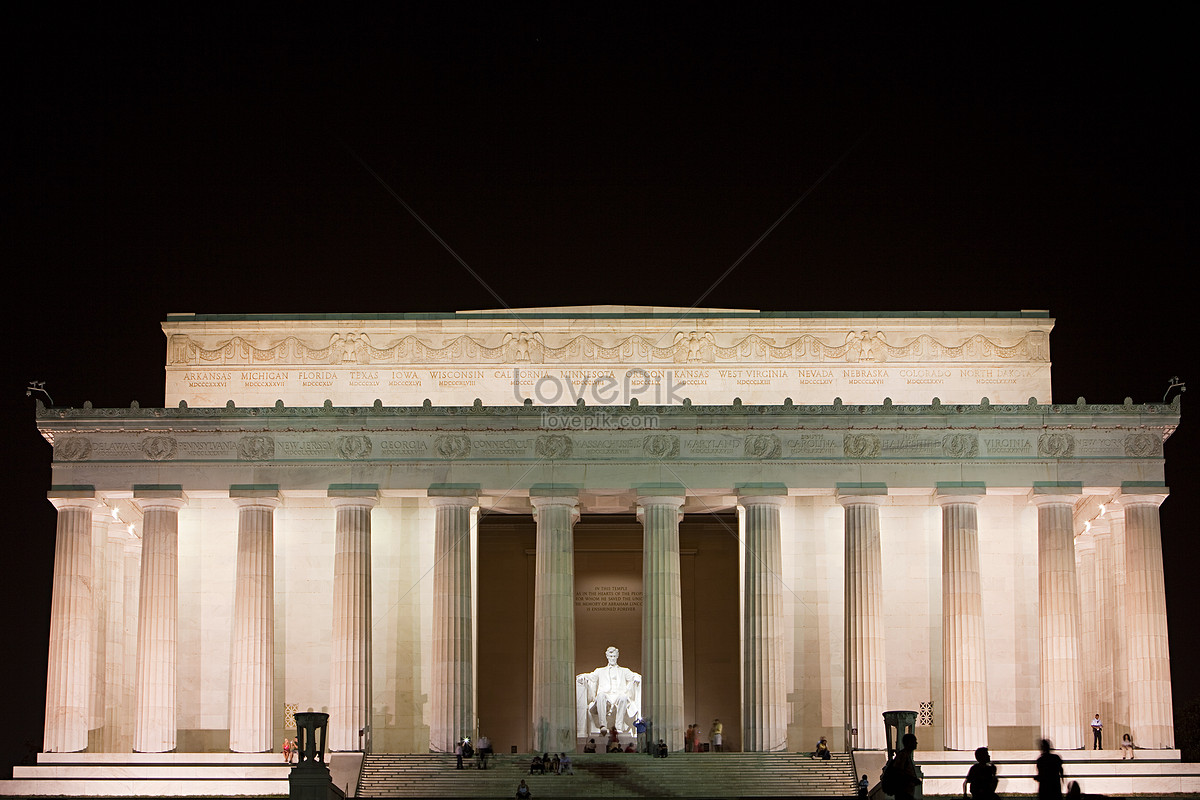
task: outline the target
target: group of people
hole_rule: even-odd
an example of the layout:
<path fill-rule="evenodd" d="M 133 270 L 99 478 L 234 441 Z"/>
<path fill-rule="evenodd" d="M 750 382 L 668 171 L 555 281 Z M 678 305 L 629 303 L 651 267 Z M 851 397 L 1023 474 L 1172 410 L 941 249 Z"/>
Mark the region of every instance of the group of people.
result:
<path fill-rule="evenodd" d="M 298 742 L 296 738 L 289 739 L 285 737 L 282 747 L 282 753 L 285 759 L 285 763 L 292 764 L 298 755 Z"/>
<path fill-rule="evenodd" d="M 636 747 L 632 739 L 623 747 L 621 746 L 619 735 L 615 727 L 610 731 L 606 728 L 602 728 L 600 732 L 600 738 L 606 742 L 604 752 L 609 753 L 636 753 Z M 598 747 L 595 738 L 589 738 L 583 749 L 583 753 L 594 753 L 598 752 Z"/>
<path fill-rule="evenodd" d="M 465 737 L 455 745 L 456 769 L 464 769 L 464 761 L 468 763 L 473 759 L 477 758 L 476 765 L 478 769 L 487 769 L 487 762 L 492 753 L 492 747 L 489 738 L 481 735 L 478 742 L 478 748 L 473 746 L 469 737 Z"/>
<path fill-rule="evenodd" d="M 915 788 L 921 781 L 913 759 L 918 740 L 911 732 L 902 736 L 902 747 L 885 766 L 881 780 L 883 790 L 898 800 L 908 800 L 913 797 Z M 1063 796 L 1063 782 L 1066 778 L 1062 758 L 1053 752 L 1051 741 L 1043 739 L 1040 743 L 1041 753 L 1035 763 L 1039 800 L 1060 800 Z M 974 752 L 976 761 L 969 770 L 963 784 L 963 794 L 977 800 L 992 800 L 996 797 L 999 780 L 997 767 L 992 762 L 987 747 L 979 747 Z M 1067 784 L 1067 798 L 1078 797 L 1081 793 L 1078 782 L 1072 781 Z M 1098 749 L 1101 742 L 1098 713 L 1092 725 L 1095 732 L 1094 747 Z M 1127 732 L 1122 739 L 1122 751 L 1129 750 L 1131 759 L 1133 746 L 1131 736 Z M 860 795 L 865 796 L 869 787 L 867 776 L 863 775 L 858 786 Z M 826 740 L 822 737 L 818 750 Z"/>
<path fill-rule="evenodd" d="M 685 752 L 700 752 L 703 744 L 700 740 L 701 732 L 698 724 L 694 723 L 689 725 L 685 733 L 684 740 Z M 718 718 L 713 720 L 709 730 L 709 739 L 711 747 L 714 752 L 721 752 L 723 748 L 723 725 Z"/>
<path fill-rule="evenodd" d="M 1099 713 L 1096 713 L 1090 724 L 1093 734 L 1093 750 L 1098 750 L 1103 749 L 1102 744 L 1103 724 Z M 1134 759 L 1134 752 L 1135 746 L 1130 734 L 1127 732 L 1123 734 L 1120 744 L 1120 748 L 1122 753 L 1122 760 L 1130 760 Z"/>
<path fill-rule="evenodd" d="M 545 753 L 540 756 L 535 754 L 530 764 L 529 774 L 551 774 L 555 775 L 566 774 L 573 774 L 571 759 L 566 753 L 552 754 Z"/>

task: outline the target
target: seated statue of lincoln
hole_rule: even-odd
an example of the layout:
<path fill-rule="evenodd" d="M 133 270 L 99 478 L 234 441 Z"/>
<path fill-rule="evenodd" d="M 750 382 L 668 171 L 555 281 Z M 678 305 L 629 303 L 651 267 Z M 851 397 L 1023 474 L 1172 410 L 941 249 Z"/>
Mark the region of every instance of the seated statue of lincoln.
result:
<path fill-rule="evenodd" d="M 634 732 L 634 723 L 640 714 L 641 686 L 641 675 L 627 668 L 618 665 L 619 651 L 615 646 L 606 649 L 607 665 L 577 676 L 577 701 L 578 735 L 582 737 L 598 732 L 602 728 L 614 729 L 619 733 L 630 734 Z"/>

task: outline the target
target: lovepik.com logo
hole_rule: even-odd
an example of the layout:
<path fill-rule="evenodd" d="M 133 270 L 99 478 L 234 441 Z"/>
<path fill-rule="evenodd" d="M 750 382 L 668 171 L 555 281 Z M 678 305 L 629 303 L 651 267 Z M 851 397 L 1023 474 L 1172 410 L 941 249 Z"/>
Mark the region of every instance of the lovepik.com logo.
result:
<path fill-rule="evenodd" d="M 686 398 L 682 391 L 687 382 L 676 380 L 672 369 L 657 370 L 638 368 L 629 369 L 619 376 L 612 371 L 600 369 L 584 369 L 534 370 L 514 368 L 512 382 L 514 397 L 519 403 L 530 397 L 536 405 L 572 405 L 582 399 L 586 405 L 615 406 L 626 406 L 636 399 L 639 404 L 664 405 L 680 404 Z"/>

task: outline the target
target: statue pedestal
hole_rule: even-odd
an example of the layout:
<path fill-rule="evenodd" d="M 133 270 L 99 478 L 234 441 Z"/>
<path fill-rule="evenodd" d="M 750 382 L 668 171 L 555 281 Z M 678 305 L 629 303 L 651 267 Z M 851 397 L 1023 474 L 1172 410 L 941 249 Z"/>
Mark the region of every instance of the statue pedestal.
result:
<path fill-rule="evenodd" d="M 343 800 L 346 794 L 333 784 L 330 772 L 324 761 L 325 742 L 329 715 L 321 712 L 300 712 L 295 714 L 301 762 L 289 772 L 289 800 Z"/>
<path fill-rule="evenodd" d="M 324 764 L 315 764 L 311 766 L 298 766 L 293 768 L 289 774 L 289 800 L 343 800 L 345 793 L 333 784 L 329 769 Z"/>

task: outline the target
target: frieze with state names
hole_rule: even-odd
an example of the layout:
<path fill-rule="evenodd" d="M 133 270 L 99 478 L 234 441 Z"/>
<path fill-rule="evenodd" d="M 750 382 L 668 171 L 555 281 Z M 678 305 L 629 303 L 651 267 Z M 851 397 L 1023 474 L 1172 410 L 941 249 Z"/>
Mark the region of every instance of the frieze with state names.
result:
<path fill-rule="evenodd" d="M 775 334 L 679 331 L 668 340 L 650 333 L 546 336 L 539 332 L 509 332 L 482 337 L 462 334 L 435 339 L 409 334 L 380 341 L 383 335 L 352 331 L 333 333 L 322 343 L 291 335 L 270 342 L 238 336 L 207 343 L 185 334 L 172 334 L 168 344 L 168 366 L 195 365 L 193 380 L 217 389 L 229 377 L 223 373 L 205 373 L 203 366 L 245 365 L 251 368 L 240 379 L 247 384 L 270 388 L 291 377 L 267 365 L 311 365 L 366 366 L 409 364 L 567 364 L 602 362 L 645 365 L 761 362 L 875 364 L 891 362 L 1048 362 L 1049 354 L 1047 332 L 1033 329 L 1010 341 L 1000 341 L 976 332 L 951 340 L 929 334 L 907 335 L 890 330 L 848 330 L 840 334 Z M 367 384 L 416 380 L 418 376 L 365 369 L 353 379 Z M 312 388 L 333 384 L 334 374 L 323 370 L 302 370 L 294 377 Z M 935 370 L 911 374 L 909 379 L 932 381 L 944 376 Z M 483 378 L 469 371 L 465 376 L 447 375 L 446 380 Z M 746 382 L 782 376 L 745 374 Z M 826 377 L 819 370 L 803 377 L 816 381 Z M 868 380 L 874 377 L 867 369 L 858 379 Z M 980 375 L 992 379 L 1004 376 Z"/>

